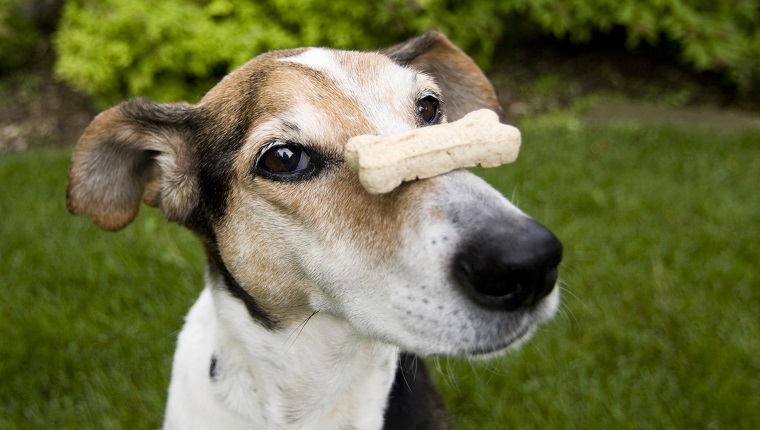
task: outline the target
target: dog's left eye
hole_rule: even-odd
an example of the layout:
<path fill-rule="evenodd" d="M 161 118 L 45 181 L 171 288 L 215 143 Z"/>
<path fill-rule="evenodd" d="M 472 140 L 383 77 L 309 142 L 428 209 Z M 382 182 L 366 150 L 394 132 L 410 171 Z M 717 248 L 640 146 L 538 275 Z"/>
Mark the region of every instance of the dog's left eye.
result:
<path fill-rule="evenodd" d="M 304 149 L 296 145 L 282 145 L 274 146 L 264 151 L 259 160 L 257 168 L 267 173 L 277 176 L 306 171 L 312 167 L 311 159 Z"/>
<path fill-rule="evenodd" d="M 425 124 L 430 125 L 437 124 L 440 119 L 440 102 L 435 96 L 426 96 L 417 101 L 416 106 L 417 112 L 419 117 Z"/>

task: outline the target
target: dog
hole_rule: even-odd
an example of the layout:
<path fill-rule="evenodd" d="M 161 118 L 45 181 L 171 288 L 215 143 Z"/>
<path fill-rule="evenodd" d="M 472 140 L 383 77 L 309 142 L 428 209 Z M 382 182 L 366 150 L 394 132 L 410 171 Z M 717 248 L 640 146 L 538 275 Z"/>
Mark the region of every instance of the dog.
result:
<path fill-rule="evenodd" d="M 473 60 L 441 34 L 431 32 L 378 52 L 341 51 L 324 48 L 304 48 L 263 53 L 225 77 L 196 104 L 163 104 L 140 98 L 128 100 L 99 114 L 85 130 L 72 155 L 66 205 L 72 213 L 87 215 L 104 230 L 119 231 L 135 219 L 142 201 L 161 209 L 166 218 L 189 229 L 200 239 L 208 258 L 204 290 L 191 308 L 177 342 L 164 421 L 166 429 L 452 429 L 451 422 L 419 356 L 448 355 L 489 356 L 522 344 L 559 305 L 558 270 L 563 247 L 554 234 L 519 210 L 483 180 L 462 169 L 428 179 L 409 182 L 386 194 L 370 195 L 341 158 L 348 138 L 364 134 L 383 135 L 455 120 L 476 109 L 489 108 L 504 118 L 492 85 Z"/>

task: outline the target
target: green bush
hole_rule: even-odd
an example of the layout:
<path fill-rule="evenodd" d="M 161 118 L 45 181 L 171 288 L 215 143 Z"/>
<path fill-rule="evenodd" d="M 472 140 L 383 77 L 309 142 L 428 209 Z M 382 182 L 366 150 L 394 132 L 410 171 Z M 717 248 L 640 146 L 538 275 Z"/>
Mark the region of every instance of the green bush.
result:
<path fill-rule="evenodd" d="M 320 45 L 340 48 L 373 49 L 431 29 L 441 30 L 484 65 L 488 64 L 497 44 L 520 37 L 527 27 L 579 43 L 585 43 L 616 28 L 625 28 L 629 49 L 644 43 L 655 45 L 667 41 L 679 47 L 681 58 L 698 70 L 709 70 L 724 73 L 743 89 L 757 85 L 760 75 L 760 0 L 738 0 L 722 2 L 679 0 L 569 0 L 562 2 L 551 0 L 482 0 L 466 2 L 443 0 L 378 0 L 371 2 L 357 2 L 353 0 L 269 0 L 247 1 L 217 0 L 167 0 L 160 2 L 145 0 L 69 0 L 66 4 L 57 40 L 59 55 L 57 73 L 76 87 L 108 103 L 130 96 L 145 95 L 161 100 L 196 100 L 220 77 L 261 51 L 299 46 Z"/>
<path fill-rule="evenodd" d="M 380 5 L 401 4 L 403 0 L 387 0 L 383 3 L 343 1 L 293 0 L 242 1 L 214 0 L 168 0 L 160 2 L 128 0 L 71 0 L 66 3 L 57 40 L 57 47 L 60 55 L 56 71 L 76 87 L 109 103 L 128 96 L 147 95 L 159 100 L 196 100 L 219 78 L 260 52 L 304 45 L 324 45 L 342 48 L 375 48 L 379 41 L 391 40 L 399 31 L 385 32 L 384 27 L 395 14 L 381 10 Z"/>
<path fill-rule="evenodd" d="M 14 68 L 20 65 L 30 57 L 35 45 L 39 39 L 40 35 L 28 16 L 25 16 L 23 8 L 27 2 L 20 0 L 0 0 L 0 71 Z"/>
<path fill-rule="evenodd" d="M 527 15 L 528 19 L 539 24 L 546 31 L 560 37 L 567 37 L 576 42 L 589 42 L 595 35 L 601 37 L 615 27 L 623 27 L 626 31 L 628 48 L 633 48 L 644 42 L 654 46 L 666 41 L 677 44 L 680 48 L 680 58 L 698 71 L 712 71 L 724 73 L 744 92 L 760 84 L 760 0 L 711 1 L 707 0 L 567 0 L 560 2 L 552 0 L 511 0 L 509 6 Z"/>

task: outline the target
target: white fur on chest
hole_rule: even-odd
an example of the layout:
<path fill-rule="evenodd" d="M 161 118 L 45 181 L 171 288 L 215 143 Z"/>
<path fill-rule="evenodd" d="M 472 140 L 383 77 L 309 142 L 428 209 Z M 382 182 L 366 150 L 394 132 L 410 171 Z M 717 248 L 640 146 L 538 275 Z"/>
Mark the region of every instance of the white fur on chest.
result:
<path fill-rule="evenodd" d="M 340 429 L 378 429 L 382 427 L 384 410 L 397 365 L 397 348 L 361 337 L 344 322 L 329 315 L 316 314 L 303 326 L 270 331 L 252 322 L 239 300 L 231 297 L 226 291 L 209 286 L 205 289 L 187 317 L 175 354 L 164 428 L 169 429 Z M 210 370 L 212 355 L 216 361 L 213 378 Z"/>

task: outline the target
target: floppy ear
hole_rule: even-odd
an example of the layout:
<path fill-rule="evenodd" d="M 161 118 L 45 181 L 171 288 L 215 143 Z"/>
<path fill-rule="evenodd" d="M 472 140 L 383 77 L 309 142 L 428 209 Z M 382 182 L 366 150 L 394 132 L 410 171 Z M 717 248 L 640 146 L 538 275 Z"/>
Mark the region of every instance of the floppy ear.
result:
<path fill-rule="evenodd" d="M 452 43 L 443 35 L 434 30 L 423 35 L 386 49 L 381 52 L 399 64 L 408 65 L 416 69 L 431 75 L 436 79 L 443 93 L 446 115 L 449 121 L 454 121 L 475 110 L 487 108 L 496 112 L 501 122 L 504 122 L 504 116 L 493 87 L 486 76 L 470 57 Z"/>
<path fill-rule="evenodd" d="M 161 104 L 145 99 L 132 99 L 99 114 L 86 129 L 73 152 L 67 194 L 67 207 L 71 213 L 88 215 L 101 228 L 112 231 L 118 230 L 129 224 L 137 215 L 141 200 L 151 205 L 160 207 L 168 219 L 182 223 L 197 205 L 199 194 L 194 160 L 189 146 L 187 125 L 192 115 L 192 106 L 184 104 Z"/>

